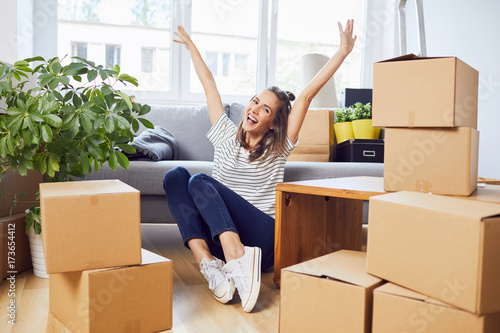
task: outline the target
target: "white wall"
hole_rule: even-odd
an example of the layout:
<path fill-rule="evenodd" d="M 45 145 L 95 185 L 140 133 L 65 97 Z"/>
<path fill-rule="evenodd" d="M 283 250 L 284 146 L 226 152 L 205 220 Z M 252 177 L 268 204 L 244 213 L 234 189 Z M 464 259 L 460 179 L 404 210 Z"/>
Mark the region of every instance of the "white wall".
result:
<path fill-rule="evenodd" d="M 500 0 L 436 0 L 423 0 L 425 29 L 427 50 L 427 56 L 456 56 L 474 68 L 479 71 L 478 127 L 480 133 L 479 166 L 479 176 L 500 179 L 500 140 L 497 135 L 500 131 L 500 44 L 497 39 L 500 32 L 500 21 L 497 16 L 500 11 Z M 366 44 L 364 63 L 366 67 L 362 81 L 364 87 L 372 87 L 372 63 L 399 55 L 397 20 L 397 5 L 400 0 L 367 0 L 367 16 L 371 21 L 367 23 Z M 407 0 L 407 53 L 419 53 L 417 30 L 415 0 Z"/>
<path fill-rule="evenodd" d="M 450 0 L 424 1 L 424 10 L 427 40 L 428 56 L 434 56 L 449 55 L 456 56 L 474 68 L 479 71 L 478 129 L 480 133 L 479 168 L 479 176 L 500 179 L 500 140 L 498 135 L 500 131 L 500 45 L 499 41 L 500 23 L 498 16 L 500 12 L 500 0 Z"/>

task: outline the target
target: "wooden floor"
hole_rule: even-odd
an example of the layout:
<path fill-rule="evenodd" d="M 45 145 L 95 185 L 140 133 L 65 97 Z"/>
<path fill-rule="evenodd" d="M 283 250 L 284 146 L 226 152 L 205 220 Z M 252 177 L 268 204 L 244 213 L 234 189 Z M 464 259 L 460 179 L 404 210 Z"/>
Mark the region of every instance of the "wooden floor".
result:
<path fill-rule="evenodd" d="M 214 299 L 189 250 L 184 247 L 176 225 L 142 224 L 142 247 L 173 260 L 174 265 L 173 284 L 173 329 L 165 332 L 185 333 L 183 332 L 278 332 L 279 318 L 279 290 L 273 283 L 273 271 L 262 273 L 262 282 L 260 295 L 253 312 L 249 314 L 242 311 L 240 302 L 237 293 L 232 301 L 225 305 L 218 302 Z M 58 320 L 49 313 L 48 302 L 48 280 L 35 277 L 31 270 L 16 275 L 16 297 L 18 306 L 15 326 L 9 325 L 6 314 L 8 303 L 10 299 L 8 295 L 9 284 L 5 280 L 0 286 L 0 333 L 70 332 Z"/>

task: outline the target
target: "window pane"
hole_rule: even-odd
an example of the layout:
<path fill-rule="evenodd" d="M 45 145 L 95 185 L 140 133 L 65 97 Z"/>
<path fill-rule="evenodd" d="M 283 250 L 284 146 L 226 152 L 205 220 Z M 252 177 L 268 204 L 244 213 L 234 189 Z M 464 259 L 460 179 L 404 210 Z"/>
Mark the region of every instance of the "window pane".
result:
<path fill-rule="evenodd" d="M 83 43 L 73 42 L 71 44 L 72 50 L 71 54 L 72 56 L 76 56 L 87 59 L 87 43 Z"/>
<path fill-rule="evenodd" d="M 83 57 L 96 63 L 107 67 L 111 64 L 117 64 L 121 67 L 121 71 L 137 78 L 139 82 L 139 87 L 128 84 L 122 89 L 140 92 L 162 92 L 169 91 L 169 71 L 171 32 L 171 0 L 59 0 L 58 54 L 60 57 L 77 52 L 84 52 L 78 43 L 83 43 L 88 46 Z M 144 70 L 143 49 L 153 50 L 153 55 L 145 56 L 153 59 Z M 157 55 L 155 60 L 154 50 L 160 50 Z"/>
<path fill-rule="evenodd" d="M 120 65 L 121 51 L 121 47 L 118 45 L 106 45 L 106 66 L 107 68 L 111 68 L 115 65 L 121 66 Z"/>
<path fill-rule="evenodd" d="M 257 44 L 259 13 L 259 1 L 192 0 L 192 38 L 201 53 L 206 56 L 211 53 L 217 53 L 217 70 L 211 72 L 214 76 L 221 94 L 231 94 L 250 95 L 255 91 L 256 81 L 257 51 Z M 190 76 L 190 93 L 203 93 L 202 87 L 191 65 Z M 229 59 L 236 59 L 235 54 L 238 54 L 238 63 Z M 206 62 L 214 60 L 205 58 Z M 220 60 L 218 54 L 221 53 Z"/>
<path fill-rule="evenodd" d="M 206 64 L 210 71 L 211 71 L 212 75 L 217 76 L 218 72 L 218 68 L 217 64 L 218 60 L 218 53 L 216 52 L 206 52 L 205 55 L 205 60 Z"/>
<path fill-rule="evenodd" d="M 152 48 L 142 48 L 141 53 L 141 66 L 142 72 L 151 73 L 153 72 L 154 62 L 154 49 Z"/>
<path fill-rule="evenodd" d="M 224 53 L 222 56 L 222 76 L 226 77 L 229 76 L 230 71 L 230 67 L 231 63 L 230 64 L 231 54 L 227 53 Z"/>
<path fill-rule="evenodd" d="M 348 18 L 353 18 L 355 22 L 355 31 L 358 35 L 355 48 L 334 76 L 337 96 L 340 102 L 343 88 L 359 88 L 361 68 L 361 48 L 363 41 L 359 35 L 362 30 L 364 9 L 363 8 L 364 0 L 310 0 L 306 2 L 298 0 L 279 1 L 278 22 L 278 36 L 276 67 L 276 84 L 281 88 L 297 94 L 303 89 L 302 82 L 302 67 L 301 60 L 303 55 L 314 53 L 322 54 L 330 58 L 337 51 L 340 42 L 337 21 L 341 22 L 344 28 Z"/>

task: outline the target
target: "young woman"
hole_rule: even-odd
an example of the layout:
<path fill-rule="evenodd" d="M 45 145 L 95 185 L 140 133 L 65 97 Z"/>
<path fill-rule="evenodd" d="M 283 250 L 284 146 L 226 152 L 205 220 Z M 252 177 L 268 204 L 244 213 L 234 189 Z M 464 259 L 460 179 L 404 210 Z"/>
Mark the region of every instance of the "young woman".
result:
<path fill-rule="evenodd" d="M 192 252 L 215 298 L 224 304 L 232 299 L 236 287 L 238 291 L 244 311 L 250 312 L 256 303 L 260 288 L 260 272 L 274 265 L 274 240 L 275 186 L 283 180 L 285 162 L 296 144 L 299 132 L 312 99 L 334 74 L 353 48 L 356 38 L 353 34 L 353 20 L 348 20 L 345 29 L 338 23 L 341 42 L 339 49 L 305 88 L 292 106 L 295 96 L 276 87 L 267 88 L 252 98 L 238 127 L 225 114 L 222 102 L 213 77 L 192 40 L 181 25 L 175 33 L 180 38 L 173 41 L 183 44 L 189 50 L 194 67 L 205 92 L 209 115 L 212 126 L 207 135 L 215 147 L 213 177 L 202 174 L 190 175 L 186 168 L 178 167 L 167 172 L 163 183 L 169 207 L 179 227 L 184 243 Z M 225 258 L 225 262 L 217 258 Z"/>

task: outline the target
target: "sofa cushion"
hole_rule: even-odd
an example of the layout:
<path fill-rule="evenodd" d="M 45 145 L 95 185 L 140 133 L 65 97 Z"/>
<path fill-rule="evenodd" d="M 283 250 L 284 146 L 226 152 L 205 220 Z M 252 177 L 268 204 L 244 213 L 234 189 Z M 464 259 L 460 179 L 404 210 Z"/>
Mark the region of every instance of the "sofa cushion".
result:
<path fill-rule="evenodd" d="M 207 106 L 206 105 L 192 106 L 177 106 L 151 105 L 151 110 L 145 117 L 155 125 L 163 127 L 172 133 L 174 137 L 178 140 L 180 148 L 178 159 L 183 160 L 213 161 L 214 150 L 212 144 L 205 135 L 211 127 Z M 230 104 L 224 104 L 224 111 L 229 114 L 230 108 Z M 139 133 L 146 128 L 141 126 Z"/>
<path fill-rule="evenodd" d="M 203 173 L 208 175 L 212 175 L 213 161 L 168 160 L 164 161 L 131 161 L 128 170 L 118 167 L 116 171 L 112 170 L 107 163 L 100 169 L 97 173 L 93 172 L 87 175 L 86 180 L 117 179 L 131 186 L 140 191 L 141 195 L 157 195 L 164 196 L 163 183 L 163 178 L 166 172 L 178 166 L 184 167 L 192 173 L 190 174 Z"/>
<path fill-rule="evenodd" d="M 384 163 L 365 163 L 343 162 L 320 162 L 298 161 L 287 161 L 285 167 L 284 182 L 333 178 L 366 176 L 377 177 L 383 177 L 383 173 Z"/>
<path fill-rule="evenodd" d="M 237 125 L 239 125 L 243 117 L 246 110 L 247 105 L 245 105 L 238 103 L 233 103 L 230 105 L 229 118 Z"/>

